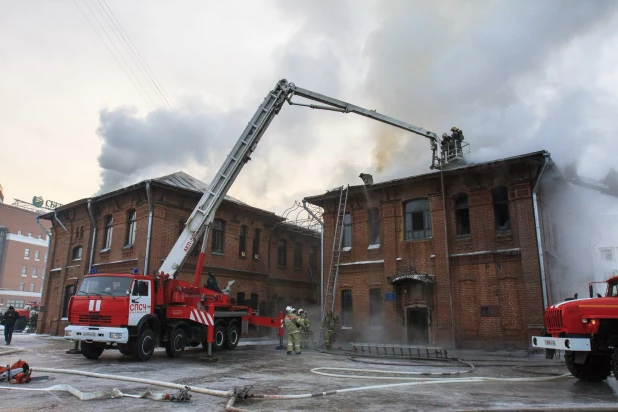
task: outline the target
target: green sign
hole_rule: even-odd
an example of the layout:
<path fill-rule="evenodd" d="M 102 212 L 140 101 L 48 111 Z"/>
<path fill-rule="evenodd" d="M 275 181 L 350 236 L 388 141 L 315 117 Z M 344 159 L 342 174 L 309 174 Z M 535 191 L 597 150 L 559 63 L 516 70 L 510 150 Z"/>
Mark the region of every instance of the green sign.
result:
<path fill-rule="evenodd" d="M 43 198 L 39 196 L 34 196 L 32 200 L 32 204 L 37 207 L 42 207 L 44 202 Z"/>
<path fill-rule="evenodd" d="M 34 196 L 32 200 L 32 204 L 36 207 L 43 207 L 50 209 L 54 209 L 63 205 L 58 203 L 54 201 L 49 200 L 45 201 L 42 196 Z"/>

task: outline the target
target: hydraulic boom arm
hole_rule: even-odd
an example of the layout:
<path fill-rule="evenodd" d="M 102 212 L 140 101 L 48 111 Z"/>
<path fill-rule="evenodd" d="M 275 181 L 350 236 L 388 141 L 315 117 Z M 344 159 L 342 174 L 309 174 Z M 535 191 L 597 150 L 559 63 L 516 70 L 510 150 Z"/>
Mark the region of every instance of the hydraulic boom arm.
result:
<path fill-rule="evenodd" d="M 187 221 L 183 231 L 159 270 L 174 278 L 195 244 L 197 237 L 203 234 L 204 242 L 197 270 L 201 273 L 201 266 L 203 262 L 203 253 L 210 226 L 214 219 L 215 212 L 243 167 L 250 159 L 251 154 L 272 120 L 279 112 L 286 100 L 291 105 L 298 105 L 318 109 L 336 111 L 344 113 L 355 113 L 411 132 L 430 139 L 432 154 L 432 168 L 436 167 L 436 162 L 440 160 L 436 153 L 438 138 L 436 134 L 426 130 L 373 111 L 297 87 L 283 78 L 266 97 L 242 134 Z M 323 104 L 321 105 L 309 105 L 292 102 L 292 97 L 296 95 Z"/>

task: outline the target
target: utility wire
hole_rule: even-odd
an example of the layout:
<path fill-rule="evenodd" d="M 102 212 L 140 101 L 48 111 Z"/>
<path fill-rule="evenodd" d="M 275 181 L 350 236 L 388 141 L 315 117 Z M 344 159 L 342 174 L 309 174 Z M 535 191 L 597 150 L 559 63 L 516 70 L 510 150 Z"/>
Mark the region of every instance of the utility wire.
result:
<path fill-rule="evenodd" d="M 140 61 L 154 84 L 161 93 L 166 102 L 169 106 L 174 107 L 172 100 L 167 93 L 155 75 L 150 68 L 133 42 L 116 16 L 105 0 L 103 2 L 122 31 L 126 37 L 132 50 L 136 53 L 139 61 Z"/>
<path fill-rule="evenodd" d="M 101 4 L 101 0 L 97 0 L 97 1 L 107 16 L 108 20 L 116 31 L 115 33 L 117 38 L 121 39 L 124 44 L 123 46 L 127 53 L 144 76 L 156 90 L 158 95 L 169 107 L 173 107 L 162 87 L 146 63 L 126 32 L 105 0 Z"/>

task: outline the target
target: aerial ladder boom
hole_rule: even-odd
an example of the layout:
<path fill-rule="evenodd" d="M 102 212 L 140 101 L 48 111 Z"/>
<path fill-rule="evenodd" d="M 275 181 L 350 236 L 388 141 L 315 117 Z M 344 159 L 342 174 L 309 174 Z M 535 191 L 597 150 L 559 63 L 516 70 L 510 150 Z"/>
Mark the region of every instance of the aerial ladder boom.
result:
<path fill-rule="evenodd" d="M 209 230 L 215 216 L 215 212 L 243 167 L 249 160 L 259 141 L 273 119 L 279 112 L 286 101 L 291 105 L 296 105 L 345 113 L 355 113 L 408 131 L 430 139 L 432 154 L 432 163 L 431 168 L 437 167 L 436 162 L 440 162 L 437 152 L 438 136 L 434 133 L 379 113 L 373 110 L 369 110 L 298 87 L 282 78 L 266 97 L 241 135 L 220 169 L 215 176 L 185 224 L 185 228 L 181 234 L 160 268 L 160 272 L 166 273 L 175 278 L 179 269 L 187 259 L 199 236 L 203 236 L 203 243 L 196 270 L 195 283 L 199 282 L 204 259 L 205 248 Z M 296 103 L 291 100 L 295 95 L 321 103 L 321 105 Z"/>

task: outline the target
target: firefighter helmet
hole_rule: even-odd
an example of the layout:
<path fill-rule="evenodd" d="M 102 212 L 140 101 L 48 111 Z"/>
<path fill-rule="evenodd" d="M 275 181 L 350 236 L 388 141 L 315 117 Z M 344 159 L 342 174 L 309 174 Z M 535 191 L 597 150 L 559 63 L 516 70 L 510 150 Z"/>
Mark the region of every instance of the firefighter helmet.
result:
<path fill-rule="evenodd" d="M 299 309 L 298 312 L 299 316 L 300 315 L 305 312 L 303 309 Z"/>

